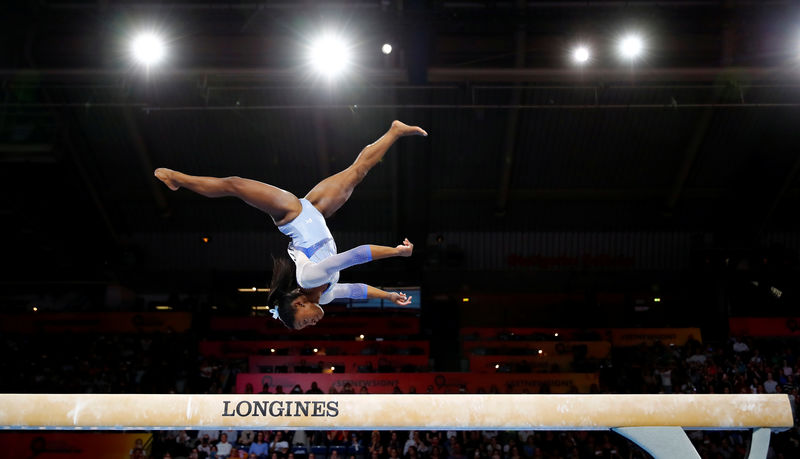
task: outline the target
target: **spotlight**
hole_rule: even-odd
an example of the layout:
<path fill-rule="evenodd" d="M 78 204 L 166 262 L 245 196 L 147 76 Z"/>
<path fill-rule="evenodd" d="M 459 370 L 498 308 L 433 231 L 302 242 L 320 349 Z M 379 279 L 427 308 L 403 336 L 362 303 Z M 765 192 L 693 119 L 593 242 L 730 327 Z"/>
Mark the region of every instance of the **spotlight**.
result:
<path fill-rule="evenodd" d="M 270 351 L 271 353 L 275 353 L 277 351 L 273 348 L 271 348 Z"/>
<path fill-rule="evenodd" d="M 313 351 L 315 353 L 317 353 L 318 352 L 318 348 L 314 348 Z"/>
<path fill-rule="evenodd" d="M 495 369 L 499 369 L 500 367 L 500 365 L 499 364 L 495 364 Z"/>
<path fill-rule="evenodd" d="M 148 66 L 159 63 L 165 55 L 165 46 L 163 40 L 153 33 L 141 33 L 133 39 L 131 46 L 131 52 L 135 60 L 141 64 Z"/>
<path fill-rule="evenodd" d="M 334 77 L 341 73 L 346 69 L 350 62 L 350 51 L 348 46 L 344 40 L 337 36 L 330 34 L 326 34 L 317 39 L 311 46 L 310 55 L 310 60 L 312 65 L 316 71 L 329 77 Z"/>
<path fill-rule="evenodd" d="M 585 46 L 578 46 L 573 49 L 572 56 L 573 61 L 578 64 L 582 64 L 587 62 L 590 57 L 590 53 L 589 49 Z"/>
<path fill-rule="evenodd" d="M 627 59 L 632 60 L 640 56 L 643 50 L 644 45 L 642 39 L 636 35 L 627 35 L 620 40 L 618 49 L 622 57 Z"/>
<path fill-rule="evenodd" d="M 391 53 L 393 48 L 392 49 L 392 45 L 388 43 L 384 43 L 386 44 L 383 44 L 381 50 L 383 54 L 387 55 Z"/>
<path fill-rule="evenodd" d="M 539 349 L 538 352 L 539 355 L 542 355 L 543 354 L 543 350 L 541 349 Z"/>

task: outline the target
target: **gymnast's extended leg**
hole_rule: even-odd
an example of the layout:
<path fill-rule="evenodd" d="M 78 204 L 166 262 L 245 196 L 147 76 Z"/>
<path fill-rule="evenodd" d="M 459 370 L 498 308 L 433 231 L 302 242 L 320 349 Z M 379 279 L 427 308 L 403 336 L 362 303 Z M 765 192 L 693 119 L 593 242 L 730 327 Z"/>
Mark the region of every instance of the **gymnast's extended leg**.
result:
<path fill-rule="evenodd" d="M 239 198 L 248 204 L 261 210 L 269 215 L 278 226 L 289 222 L 299 215 L 302 209 L 300 201 L 291 193 L 271 185 L 254 180 L 234 176 L 222 178 L 211 177 L 193 176 L 169 169 L 160 168 L 155 170 L 154 175 L 168 186 L 173 191 L 183 187 L 207 197 L 225 197 L 230 196 Z"/>
<path fill-rule="evenodd" d="M 409 126 L 399 121 L 393 121 L 391 127 L 383 136 L 373 143 L 365 147 L 360 153 L 353 164 L 344 170 L 321 181 L 304 197 L 315 206 L 326 219 L 334 214 L 349 198 L 355 188 L 364 178 L 372 167 L 376 165 L 396 140 L 404 136 L 416 135 L 427 136 L 426 132 L 417 126 Z"/>

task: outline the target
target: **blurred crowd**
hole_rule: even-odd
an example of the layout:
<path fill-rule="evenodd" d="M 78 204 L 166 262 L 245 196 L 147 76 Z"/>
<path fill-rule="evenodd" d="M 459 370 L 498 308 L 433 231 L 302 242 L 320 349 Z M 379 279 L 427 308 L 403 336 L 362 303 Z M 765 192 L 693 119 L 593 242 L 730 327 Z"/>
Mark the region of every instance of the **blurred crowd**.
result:
<path fill-rule="evenodd" d="M 156 431 L 152 445 L 132 448 L 131 457 L 167 458 L 347 459 L 446 459 L 587 458 L 647 458 L 646 453 L 619 436 L 606 432 L 425 432 L 261 431 Z M 197 339 L 187 334 L 160 334 L 143 336 L 115 335 L 99 336 L 54 334 L 50 335 L 5 335 L 0 341 L 5 359 L 0 360 L 1 392 L 106 393 L 232 393 L 237 373 L 247 371 L 247 361 L 239 359 L 213 359 L 197 354 Z M 785 393 L 798 403 L 800 368 L 795 341 L 733 337 L 723 343 L 702 343 L 692 339 L 680 346 L 658 343 L 631 348 L 614 348 L 609 360 L 602 362 L 598 392 L 617 393 Z M 749 445 L 749 432 L 697 432 L 689 433 L 702 458 L 745 458 Z M 800 458 L 800 433 L 797 428 L 773 435 L 769 458 Z M 314 385 L 310 387 L 260 387 L 252 392 L 285 393 L 329 393 L 336 389 Z M 350 386 L 338 392 L 351 394 L 366 393 L 366 388 Z M 502 388 L 479 388 L 477 392 L 502 392 Z"/>

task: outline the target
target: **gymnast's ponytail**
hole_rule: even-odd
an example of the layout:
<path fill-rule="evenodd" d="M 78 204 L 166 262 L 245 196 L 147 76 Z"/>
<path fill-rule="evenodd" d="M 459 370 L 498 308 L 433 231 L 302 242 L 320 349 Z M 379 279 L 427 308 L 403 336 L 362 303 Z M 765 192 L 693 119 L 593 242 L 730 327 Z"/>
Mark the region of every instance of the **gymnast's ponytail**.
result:
<path fill-rule="evenodd" d="M 294 329 L 294 308 L 291 306 L 293 301 L 302 294 L 296 280 L 295 267 L 293 262 L 285 258 L 273 258 L 273 272 L 270 284 L 270 291 L 267 301 L 274 319 L 279 319 L 287 328 Z"/>

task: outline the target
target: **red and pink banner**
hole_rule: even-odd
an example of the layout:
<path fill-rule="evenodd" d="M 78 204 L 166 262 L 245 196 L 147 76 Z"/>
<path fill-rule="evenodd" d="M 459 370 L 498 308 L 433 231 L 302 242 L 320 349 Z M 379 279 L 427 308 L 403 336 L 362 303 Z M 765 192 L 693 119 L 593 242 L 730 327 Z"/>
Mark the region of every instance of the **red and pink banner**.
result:
<path fill-rule="evenodd" d="M 246 331 L 260 333 L 272 336 L 290 333 L 294 336 L 347 335 L 358 336 L 362 334 L 370 338 L 390 336 L 415 335 L 420 333 L 419 317 L 350 317 L 341 316 L 337 317 L 325 317 L 318 325 L 301 330 L 289 331 L 280 321 L 264 317 L 253 317 L 249 318 L 235 317 L 213 317 L 210 321 L 210 328 L 214 331 Z"/>
<path fill-rule="evenodd" d="M 472 355 L 468 357 L 470 371 L 477 373 L 496 373 L 500 371 L 520 373 L 528 373 L 532 372 L 543 373 L 556 373 L 569 372 L 573 370 L 574 357 L 571 355 L 543 355 L 515 356 L 500 356 Z"/>
<path fill-rule="evenodd" d="M 286 356 L 249 356 L 249 364 L 250 372 L 254 373 L 267 372 L 267 368 L 284 367 L 289 372 L 293 372 L 299 367 L 307 372 L 309 367 L 316 368 L 322 370 L 328 370 L 332 367 L 343 368 L 347 371 L 358 372 L 370 367 L 374 371 L 402 371 L 404 367 L 411 367 L 413 371 L 426 371 L 430 360 L 427 355 L 412 356 L 408 355 L 394 355 L 386 356 L 364 355 L 331 356 L 325 355 L 317 355 L 308 357 Z"/>
<path fill-rule="evenodd" d="M 164 333 L 173 332 L 182 333 L 191 329 L 192 319 L 191 313 L 181 312 L 114 312 L 88 313 L 43 313 L 21 314 L 5 314 L 0 316 L 0 331 L 12 333 L 61 333 L 65 332 L 78 333 Z"/>
<path fill-rule="evenodd" d="M 583 330 L 571 328 L 545 327 L 538 327 L 534 328 L 528 327 L 523 328 L 521 327 L 503 328 L 495 327 L 466 327 L 461 329 L 461 335 L 468 339 L 481 340 L 495 340 L 502 336 L 505 339 L 518 339 L 523 338 L 545 340 L 543 339 L 562 340 L 577 340 L 576 335 L 584 334 L 589 335 L 587 339 L 602 339 L 603 335 L 598 334 L 595 330 Z"/>
<path fill-rule="evenodd" d="M 269 384 L 271 393 L 275 391 L 275 387 L 280 385 L 287 394 L 297 383 L 305 393 L 311 386 L 312 382 L 316 382 L 321 390 L 327 393 L 331 387 L 340 392 L 348 382 L 357 393 L 365 386 L 369 393 L 392 393 L 396 386 L 404 393 L 409 393 L 412 389 L 417 393 L 459 393 L 462 389 L 468 393 L 476 393 L 482 390 L 488 392 L 495 386 L 500 393 L 541 393 L 543 388 L 552 393 L 567 393 L 574 387 L 581 393 L 588 393 L 592 385 L 598 385 L 598 375 L 593 373 L 522 374 L 428 373 L 394 373 L 288 374 L 278 373 L 266 374 L 242 373 L 237 376 L 236 389 L 237 393 L 245 393 L 248 383 L 257 394 L 265 383 Z"/>
<path fill-rule="evenodd" d="M 611 343 L 604 341 L 496 341 L 486 340 L 482 341 L 462 341 L 462 348 L 465 353 L 471 353 L 478 352 L 485 355 L 518 355 L 520 351 L 531 351 L 535 353 L 541 350 L 544 355 L 571 355 L 580 354 L 588 358 L 601 359 L 609 357 L 611 349 Z"/>
<path fill-rule="evenodd" d="M 609 341 L 613 346 L 624 347 L 636 346 L 642 344 L 650 345 L 658 341 L 665 344 L 684 345 L 690 339 L 702 341 L 700 329 L 695 327 L 681 328 L 648 328 L 572 329 L 550 328 L 508 328 L 486 327 L 469 327 L 461 329 L 461 333 L 465 338 L 465 342 L 472 339 L 479 340 L 496 340 L 516 344 L 517 340 L 544 340 L 551 336 L 551 340 L 586 341 Z"/>
<path fill-rule="evenodd" d="M 393 341 L 357 340 L 342 341 L 322 340 L 316 339 L 312 341 L 292 341 L 284 340 L 262 341 L 203 341 L 199 343 L 199 350 L 200 354 L 207 357 L 224 358 L 244 358 L 254 355 L 274 354 L 295 356 L 306 355 L 309 360 L 315 355 L 395 355 L 400 354 L 429 355 L 429 341 Z"/>
<path fill-rule="evenodd" d="M 730 334 L 737 336 L 766 337 L 781 337 L 800 336 L 800 317 L 787 317 L 761 318 L 749 317 L 747 318 L 730 318 L 729 321 Z"/>

